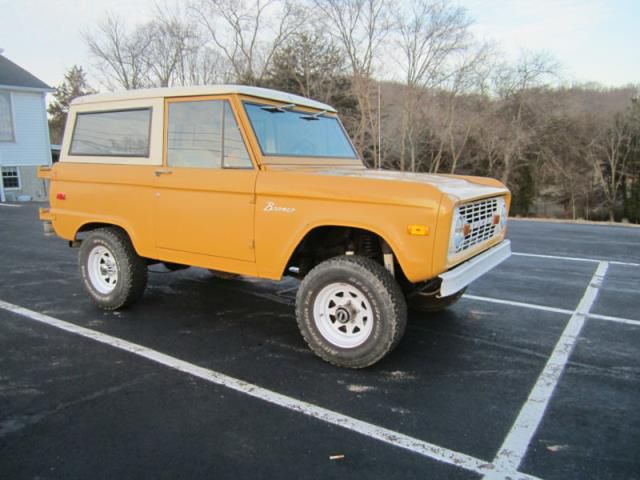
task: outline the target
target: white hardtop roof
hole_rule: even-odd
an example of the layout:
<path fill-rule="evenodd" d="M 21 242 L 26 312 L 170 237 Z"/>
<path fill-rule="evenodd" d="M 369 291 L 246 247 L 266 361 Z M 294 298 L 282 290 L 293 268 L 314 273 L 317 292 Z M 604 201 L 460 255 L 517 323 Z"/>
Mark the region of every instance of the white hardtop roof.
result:
<path fill-rule="evenodd" d="M 326 104 L 300 96 L 266 88 L 237 85 L 208 85 L 204 86 L 155 88 L 131 90 L 119 92 L 88 95 L 76 98 L 71 104 L 76 105 L 82 105 L 103 102 L 111 102 L 138 99 L 191 96 L 226 94 L 238 94 L 250 96 L 313 108 L 330 112 L 337 112 L 334 108 Z"/>

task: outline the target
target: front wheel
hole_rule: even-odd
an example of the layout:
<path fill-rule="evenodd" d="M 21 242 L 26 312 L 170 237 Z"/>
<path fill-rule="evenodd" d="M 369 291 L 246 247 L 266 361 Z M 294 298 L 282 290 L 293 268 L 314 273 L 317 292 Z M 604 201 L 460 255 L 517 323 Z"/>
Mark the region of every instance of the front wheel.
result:
<path fill-rule="evenodd" d="M 321 358 L 339 367 L 360 368 L 369 366 L 380 360 L 398 344 L 406 327 L 406 304 L 400 288 L 388 271 L 371 259 L 355 256 L 342 256 L 325 261 L 310 271 L 300 284 L 296 300 L 296 315 L 299 328 L 309 347 Z"/>
<path fill-rule="evenodd" d="M 145 260 L 137 255 L 127 235 L 123 231 L 113 228 L 102 228 L 91 231 L 87 237 L 82 242 L 79 254 L 79 261 L 82 280 L 89 295 L 100 308 L 107 310 L 114 310 L 125 307 L 133 303 L 143 294 L 147 281 L 147 266 Z"/>

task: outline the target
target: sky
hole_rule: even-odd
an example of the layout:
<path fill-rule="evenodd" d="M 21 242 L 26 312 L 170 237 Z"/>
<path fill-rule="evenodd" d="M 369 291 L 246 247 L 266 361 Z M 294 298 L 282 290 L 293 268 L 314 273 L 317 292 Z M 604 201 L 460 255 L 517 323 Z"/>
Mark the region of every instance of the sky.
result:
<path fill-rule="evenodd" d="M 546 51 L 562 65 L 562 77 L 567 83 L 580 82 L 596 82 L 606 86 L 621 86 L 640 83 L 640 0 L 454 0 L 458 4 L 467 9 L 470 17 L 474 20 L 473 31 L 477 36 L 497 44 L 507 57 L 515 59 L 521 50 Z M 157 0 L 0 0 L 0 49 L 4 49 L 4 55 L 53 87 L 60 84 L 66 71 L 75 64 L 81 65 L 90 73 L 94 69 L 80 32 L 89 30 L 109 11 L 116 12 L 132 23 L 143 22 L 151 17 Z M 89 79 L 95 86 L 99 86 L 97 80 L 90 75 Z"/>

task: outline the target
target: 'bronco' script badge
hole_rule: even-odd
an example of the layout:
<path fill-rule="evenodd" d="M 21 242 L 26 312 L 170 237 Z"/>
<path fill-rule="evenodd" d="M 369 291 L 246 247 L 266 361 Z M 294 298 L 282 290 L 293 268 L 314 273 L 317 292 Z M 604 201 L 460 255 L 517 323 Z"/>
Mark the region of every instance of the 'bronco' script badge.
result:
<path fill-rule="evenodd" d="M 267 202 L 267 203 L 264 208 L 263 211 L 268 212 L 276 212 L 291 213 L 295 212 L 296 209 L 291 207 L 284 207 L 278 206 L 273 202 Z"/>

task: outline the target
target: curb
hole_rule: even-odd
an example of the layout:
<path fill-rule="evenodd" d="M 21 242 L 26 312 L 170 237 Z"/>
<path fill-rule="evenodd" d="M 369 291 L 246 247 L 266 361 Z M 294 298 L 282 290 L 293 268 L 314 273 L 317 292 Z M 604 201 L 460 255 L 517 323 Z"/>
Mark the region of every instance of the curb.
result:
<path fill-rule="evenodd" d="M 565 219 L 547 218 L 525 217 L 509 217 L 509 221 L 524 221 L 548 223 L 556 223 L 578 225 L 614 226 L 617 227 L 640 228 L 640 224 L 624 223 L 620 222 L 598 221 L 574 220 Z"/>

